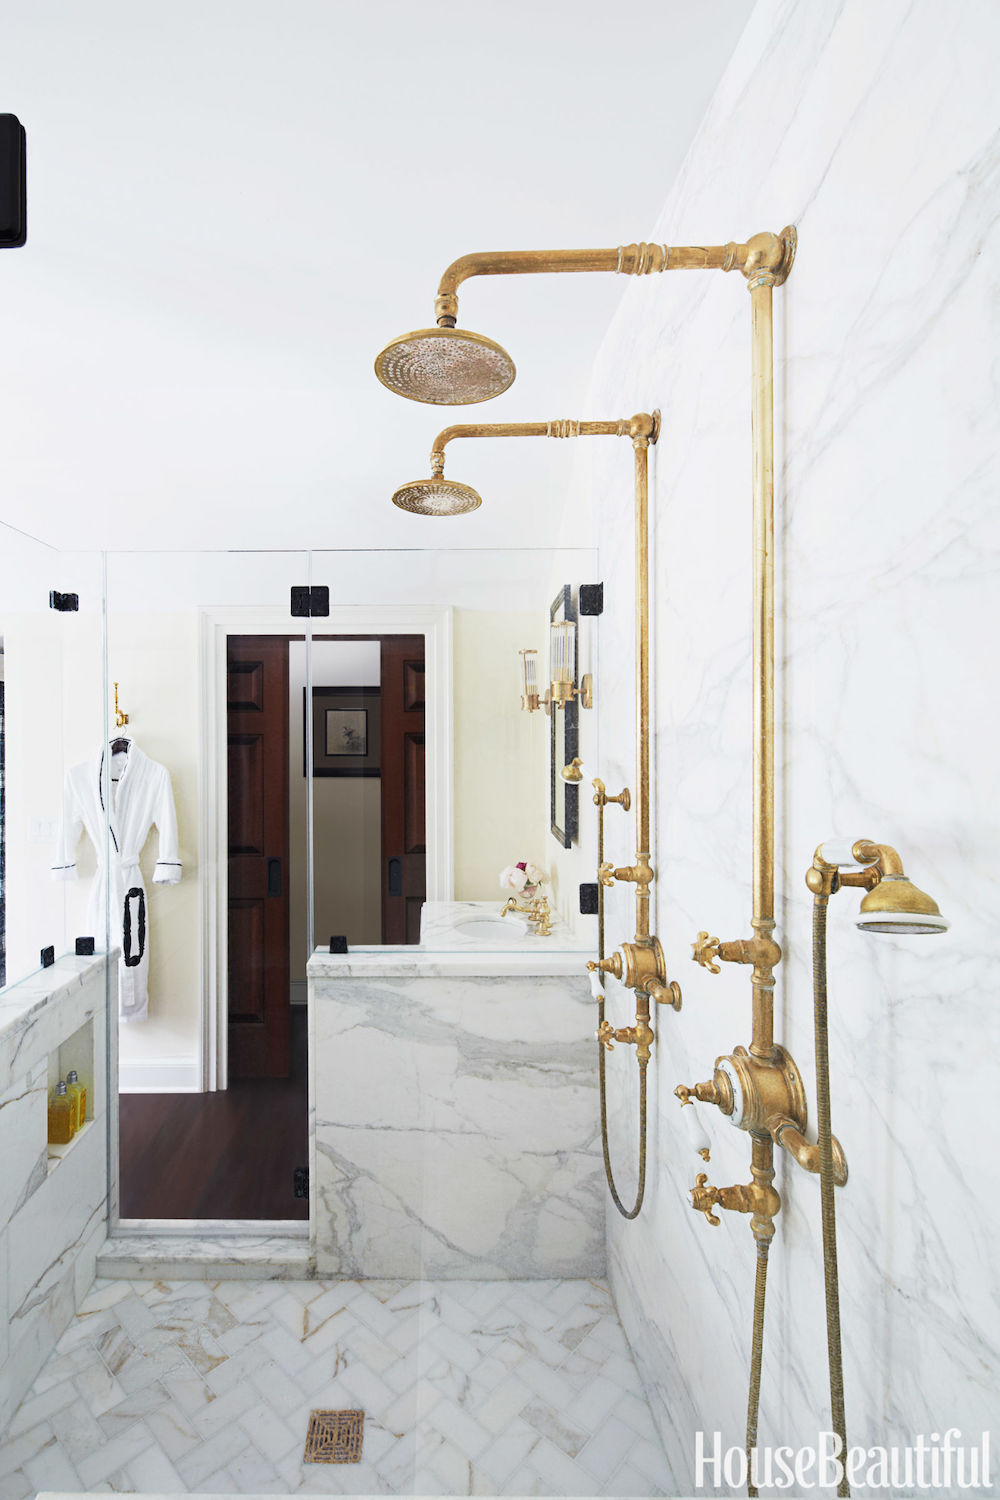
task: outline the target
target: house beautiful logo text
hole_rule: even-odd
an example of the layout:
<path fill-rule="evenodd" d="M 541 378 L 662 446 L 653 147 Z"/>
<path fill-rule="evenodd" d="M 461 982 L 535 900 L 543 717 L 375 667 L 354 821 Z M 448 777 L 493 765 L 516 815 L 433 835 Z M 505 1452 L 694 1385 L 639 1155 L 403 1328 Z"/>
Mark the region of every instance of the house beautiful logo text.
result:
<path fill-rule="evenodd" d="M 937 1492 L 955 1485 L 958 1489 L 991 1489 L 989 1433 L 983 1433 L 979 1444 L 960 1446 L 961 1429 L 951 1428 L 942 1434 L 918 1435 L 910 1447 L 850 1447 L 842 1458 L 842 1438 L 832 1431 L 819 1431 L 816 1447 L 756 1447 L 751 1452 L 749 1465 L 745 1449 L 735 1446 L 723 1450 L 721 1432 L 715 1431 L 708 1443 L 703 1432 L 695 1433 L 695 1487 L 743 1489 L 749 1477 L 752 1486 L 805 1490 L 838 1486 L 845 1473 L 852 1489 L 924 1489 Z"/>

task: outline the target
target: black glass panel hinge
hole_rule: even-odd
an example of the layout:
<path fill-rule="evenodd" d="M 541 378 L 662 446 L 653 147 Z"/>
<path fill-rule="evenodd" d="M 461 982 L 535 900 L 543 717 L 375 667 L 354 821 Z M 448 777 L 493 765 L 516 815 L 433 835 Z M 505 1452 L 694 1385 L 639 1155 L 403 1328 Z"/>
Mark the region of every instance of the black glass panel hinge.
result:
<path fill-rule="evenodd" d="M 328 617 L 330 613 L 329 586 L 292 586 L 291 593 L 290 613 L 294 618 Z"/>
<path fill-rule="evenodd" d="M 581 616 L 598 616 L 603 613 L 604 603 L 603 595 L 604 591 L 603 583 L 580 585 L 579 592 L 579 611 Z"/>

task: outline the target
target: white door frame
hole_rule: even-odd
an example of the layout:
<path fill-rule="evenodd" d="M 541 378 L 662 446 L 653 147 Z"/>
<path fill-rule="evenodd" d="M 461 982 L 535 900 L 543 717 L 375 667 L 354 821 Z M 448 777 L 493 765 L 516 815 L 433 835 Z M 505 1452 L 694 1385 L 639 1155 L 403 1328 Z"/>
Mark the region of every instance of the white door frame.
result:
<path fill-rule="evenodd" d="M 427 901 L 452 901 L 454 886 L 453 785 L 453 613 L 450 607 L 398 606 L 332 606 L 330 615 L 304 622 L 279 609 L 237 608 L 199 610 L 199 688 L 201 741 L 199 763 L 199 877 L 201 921 L 201 990 L 198 1071 L 201 1091 L 225 1089 L 227 1081 L 227 705 L 227 639 L 229 635 L 303 635 L 310 627 L 312 635 L 423 635 L 425 639 L 425 678 Z"/>

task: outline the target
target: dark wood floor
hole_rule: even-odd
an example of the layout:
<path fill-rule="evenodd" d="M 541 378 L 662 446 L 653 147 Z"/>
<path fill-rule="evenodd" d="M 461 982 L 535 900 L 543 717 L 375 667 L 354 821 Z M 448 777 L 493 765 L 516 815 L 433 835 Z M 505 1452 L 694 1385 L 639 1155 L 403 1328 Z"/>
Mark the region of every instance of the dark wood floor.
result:
<path fill-rule="evenodd" d="M 201 1094 L 122 1094 L 119 1099 L 120 1145 L 120 1214 L 124 1218 L 308 1219 L 308 1200 L 293 1197 L 293 1171 L 308 1164 L 308 1137 L 306 1007 L 292 1007 L 290 1078 L 235 1082 L 224 1092 Z"/>

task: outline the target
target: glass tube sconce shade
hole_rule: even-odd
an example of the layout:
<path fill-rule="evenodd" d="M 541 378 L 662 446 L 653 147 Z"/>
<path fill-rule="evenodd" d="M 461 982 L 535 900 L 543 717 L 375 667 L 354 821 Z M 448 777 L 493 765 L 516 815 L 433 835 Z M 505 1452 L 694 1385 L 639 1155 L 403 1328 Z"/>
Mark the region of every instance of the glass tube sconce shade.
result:
<path fill-rule="evenodd" d="M 551 698 L 554 706 L 561 708 L 576 695 L 576 626 L 574 621 L 557 621 L 552 623 L 550 630 L 550 668 Z"/>
<path fill-rule="evenodd" d="M 526 648 L 519 652 L 521 659 L 521 703 L 522 711 L 531 712 L 537 711 L 542 705 L 538 687 L 538 678 L 537 663 L 538 651 L 534 648 Z"/>

